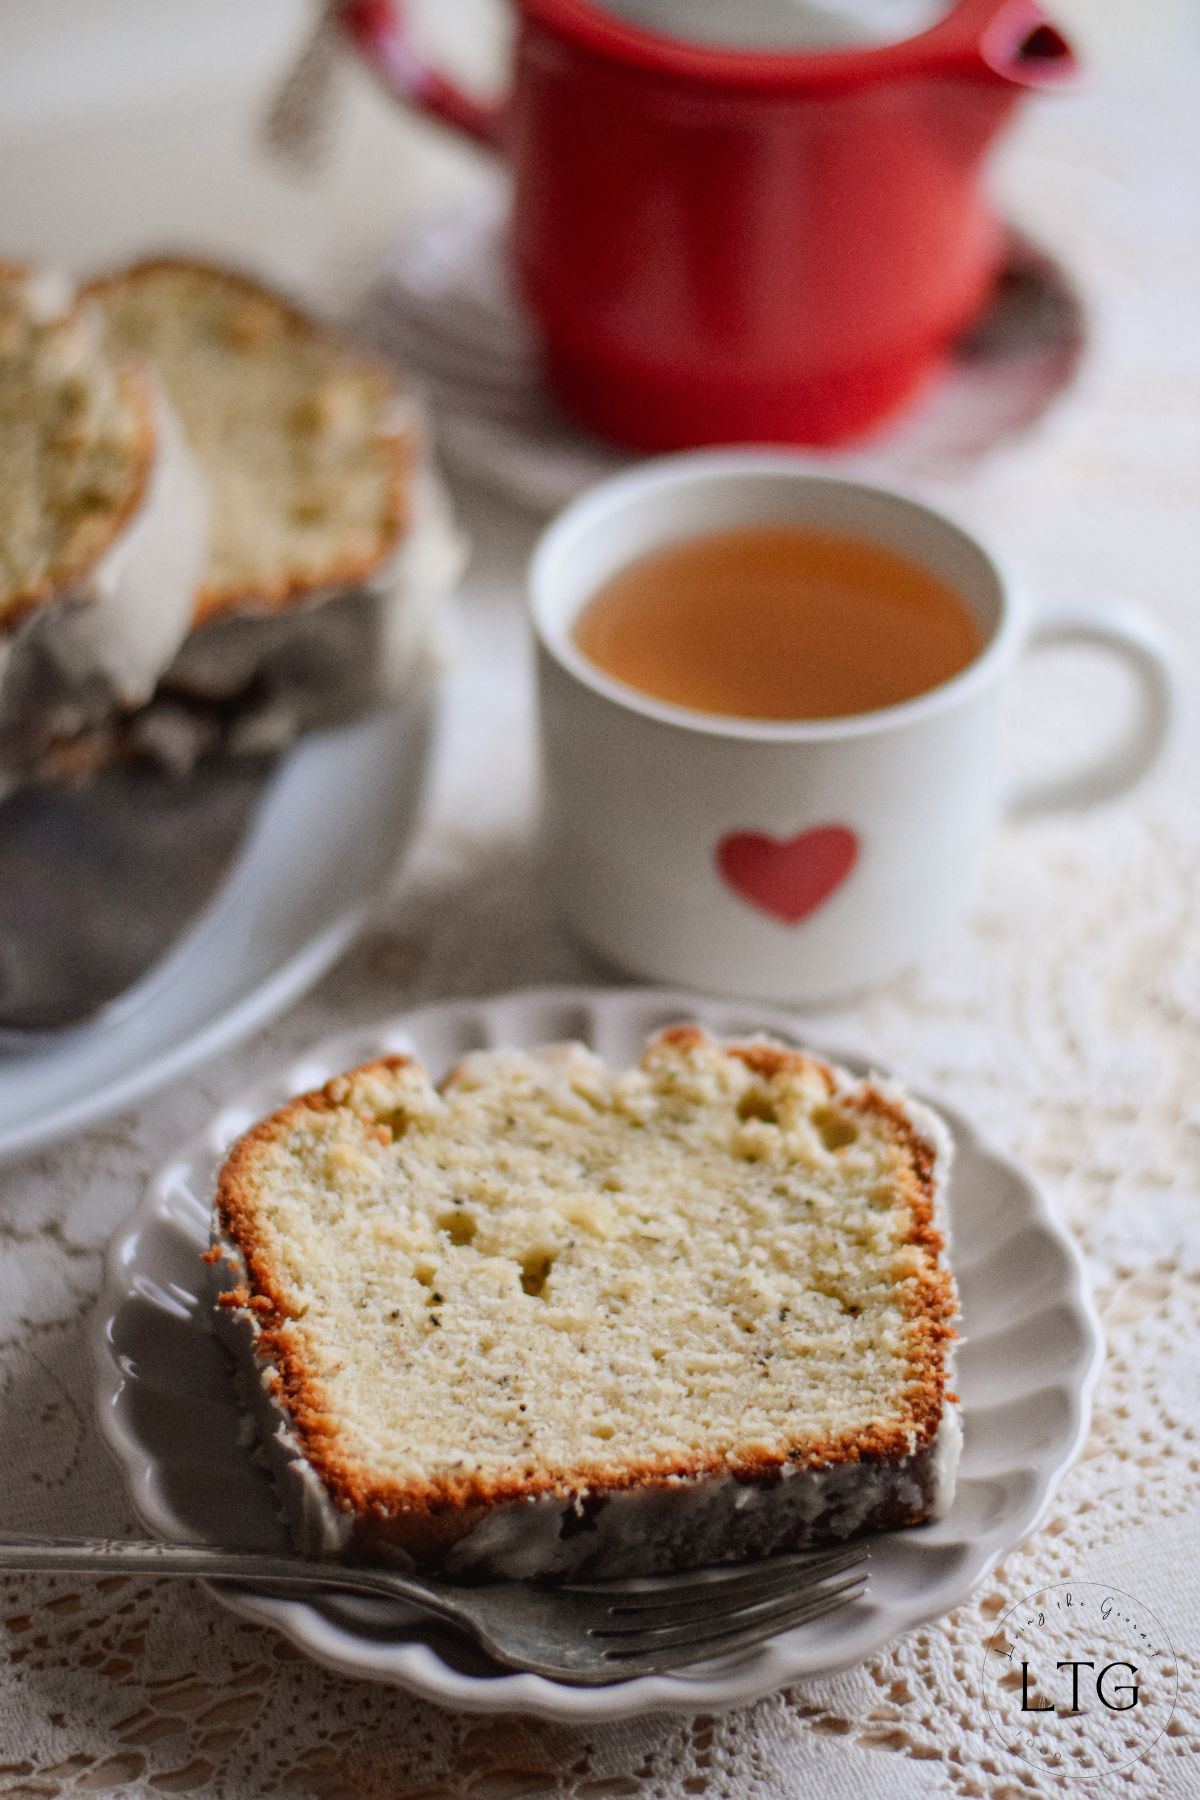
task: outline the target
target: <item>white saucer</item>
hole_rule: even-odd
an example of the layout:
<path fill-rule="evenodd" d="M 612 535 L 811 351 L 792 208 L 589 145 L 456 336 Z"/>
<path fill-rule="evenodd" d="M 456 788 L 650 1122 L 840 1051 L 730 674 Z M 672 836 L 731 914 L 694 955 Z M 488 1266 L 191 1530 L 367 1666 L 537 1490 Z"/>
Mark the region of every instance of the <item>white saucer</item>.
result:
<path fill-rule="evenodd" d="M 314 1658 L 342 1672 L 392 1683 L 444 1704 L 478 1712 L 518 1712 L 569 1721 L 624 1718 L 662 1710 L 696 1712 L 748 1701 L 800 1678 L 854 1664 L 899 1634 L 958 1605 L 1042 1516 L 1085 1435 L 1102 1345 L 1079 1254 L 1029 1172 L 982 1142 L 969 1122 L 943 1104 L 958 1145 L 949 1201 L 963 1319 L 956 1383 L 963 1405 L 965 1440 L 956 1499 L 948 1516 L 934 1525 L 873 1539 L 869 1593 L 842 1613 L 779 1637 L 747 1655 L 682 1673 L 590 1689 L 563 1686 L 533 1675 L 504 1673 L 460 1639 L 412 1610 L 350 1600 L 317 1605 L 224 1588 L 217 1597 L 242 1616 L 273 1625 Z M 280 1548 L 283 1533 L 268 1479 L 249 1455 L 224 1353 L 209 1330 L 202 1265 L 215 1170 L 231 1142 L 257 1118 L 338 1071 L 385 1052 L 414 1051 L 438 1074 L 469 1049 L 579 1038 L 616 1063 L 633 1061 L 648 1034 L 675 1019 L 694 1017 L 729 1035 L 765 1030 L 795 1040 L 794 1023 L 755 1007 L 638 990 L 559 989 L 428 1007 L 323 1045 L 218 1115 L 205 1134 L 159 1174 L 110 1251 L 95 1333 L 101 1427 L 126 1473 L 135 1509 L 150 1530 L 171 1538 Z M 866 1072 L 860 1058 L 836 1058 Z"/>
<path fill-rule="evenodd" d="M 542 385 L 534 334 L 512 285 L 506 252 L 507 183 L 495 177 L 468 199 L 428 222 L 402 247 L 369 297 L 361 325 L 374 345 L 397 360 L 430 400 L 442 453 L 462 473 L 539 512 L 555 511 L 589 486 L 627 466 L 632 458 L 578 430 L 557 411 Z M 955 347 L 948 365 L 905 411 L 888 420 L 874 436 L 839 452 L 812 453 L 823 462 L 896 480 L 950 475 L 1031 430 L 1073 380 L 1087 340 L 1083 303 L 1067 272 L 1047 253 L 1014 230 L 1009 232 L 1006 262 L 988 307 Z"/>
<path fill-rule="evenodd" d="M 153 975 L 140 1004 L 80 1028 L 41 1048 L 0 1056 L 0 1161 L 40 1147 L 118 1112 L 244 1037 L 299 998 L 345 950 L 398 859 L 412 828 L 424 783 L 434 699 L 432 670 L 415 678 L 403 702 L 345 728 L 309 736 L 287 755 L 266 789 L 244 848 L 229 878 L 187 936 Z"/>

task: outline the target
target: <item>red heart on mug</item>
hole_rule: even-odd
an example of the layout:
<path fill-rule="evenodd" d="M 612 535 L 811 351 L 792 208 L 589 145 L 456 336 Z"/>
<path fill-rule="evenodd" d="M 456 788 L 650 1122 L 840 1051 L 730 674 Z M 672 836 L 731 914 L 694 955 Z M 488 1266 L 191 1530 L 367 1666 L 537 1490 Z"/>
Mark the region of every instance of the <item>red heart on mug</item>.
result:
<path fill-rule="evenodd" d="M 786 924 L 797 925 L 824 903 L 848 877 L 857 860 L 859 844 L 855 833 L 843 825 L 823 825 L 805 831 L 788 840 L 778 840 L 760 832 L 739 831 L 726 835 L 716 846 L 716 863 L 723 878 L 742 899 Z"/>

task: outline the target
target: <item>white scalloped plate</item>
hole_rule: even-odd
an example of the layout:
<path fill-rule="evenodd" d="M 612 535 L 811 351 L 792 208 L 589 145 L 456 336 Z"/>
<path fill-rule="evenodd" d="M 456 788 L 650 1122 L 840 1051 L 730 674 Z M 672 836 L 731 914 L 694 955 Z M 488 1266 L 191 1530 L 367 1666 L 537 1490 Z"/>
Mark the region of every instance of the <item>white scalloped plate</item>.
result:
<path fill-rule="evenodd" d="M 665 1710 L 709 1710 L 751 1700 L 799 1678 L 850 1665 L 960 1602 L 1038 1521 L 1082 1443 L 1103 1347 L 1079 1255 L 1030 1173 L 984 1143 L 966 1119 L 939 1102 L 958 1143 L 950 1194 L 953 1257 L 964 1317 L 956 1381 L 964 1409 L 965 1440 L 955 1504 L 939 1523 L 874 1539 L 869 1593 L 840 1614 L 775 1638 L 748 1655 L 673 1675 L 584 1690 L 502 1670 L 416 1611 L 348 1600 L 317 1605 L 227 1589 L 216 1596 L 243 1616 L 275 1626 L 313 1657 L 342 1672 L 394 1683 L 443 1704 L 481 1712 L 520 1712 L 565 1720 L 612 1719 Z M 136 1511 L 151 1530 L 170 1538 L 280 1547 L 283 1538 L 269 1483 L 240 1441 L 240 1417 L 222 1350 L 208 1330 L 201 1264 L 216 1168 L 232 1141 L 256 1119 L 341 1070 L 385 1052 L 414 1051 L 438 1074 L 469 1049 L 579 1038 L 617 1064 L 635 1060 L 646 1037 L 668 1022 L 695 1017 L 722 1034 L 770 1033 L 797 1042 L 796 1022 L 758 1008 L 645 990 L 559 989 L 431 1006 L 326 1043 L 216 1117 L 204 1136 L 161 1172 L 111 1248 L 95 1338 L 102 1429 L 125 1470 Z M 823 1053 L 864 1074 L 867 1065 L 824 1047 Z"/>

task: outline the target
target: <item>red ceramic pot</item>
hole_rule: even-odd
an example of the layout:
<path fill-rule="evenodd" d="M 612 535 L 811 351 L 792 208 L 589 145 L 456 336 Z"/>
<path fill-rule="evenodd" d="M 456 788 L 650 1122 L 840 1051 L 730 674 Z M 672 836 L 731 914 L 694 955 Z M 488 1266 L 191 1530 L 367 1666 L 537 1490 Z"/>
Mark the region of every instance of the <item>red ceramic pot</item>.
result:
<path fill-rule="evenodd" d="M 520 287 L 540 332 L 548 382 L 578 421 L 615 442 L 651 451 L 732 441 L 834 444 L 861 434 L 903 401 L 937 368 L 950 342 L 984 303 L 1000 257 L 1001 233 L 980 181 L 984 154 L 1024 90 L 1059 84 L 1076 69 L 1070 46 L 1031 0 L 963 0 L 932 29 L 898 44 L 812 53 L 768 53 L 699 46 L 647 32 L 582 0 L 521 0 L 513 87 L 501 106 L 488 110 L 421 62 L 390 0 L 347 0 L 342 20 L 355 42 L 399 97 L 504 153 L 514 172 L 513 250 Z"/>

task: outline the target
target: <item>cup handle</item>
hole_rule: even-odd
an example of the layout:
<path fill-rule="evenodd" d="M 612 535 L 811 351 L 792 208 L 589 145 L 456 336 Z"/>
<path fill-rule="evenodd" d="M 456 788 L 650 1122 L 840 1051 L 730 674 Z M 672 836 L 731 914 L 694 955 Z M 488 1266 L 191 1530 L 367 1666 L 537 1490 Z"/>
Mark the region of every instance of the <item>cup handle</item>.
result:
<path fill-rule="evenodd" d="M 1174 707 L 1175 685 L 1167 649 L 1152 626 L 1142 615 L 1128 608 L 1107 608 L 1103 611 L 1059 609 L 1034 625 L 1024 649 L 1031 653 L 1072 645 L 1103 649 L 1131 670 L 1139 690 L 1136 716 L 1123 739 L 1080 769 L 1049 781 L 1023 783 L 1009 800 L 1010 816 L 1024 817 L 1071 808 L 1084 808 L 1116 798 L 1139 782 L 1156 762 L 1168 739 Z"/>
<path fill-rule="evenodd" d="M 429 63 L 412 37 L 404 16 L 403 0 L 335 0 L 335 18 L 390 95 L 409 107 L 432 118 L 478 144 L 493 150 L 501 148 L 504 134 L 504 107 L 477 100 Z"/>

